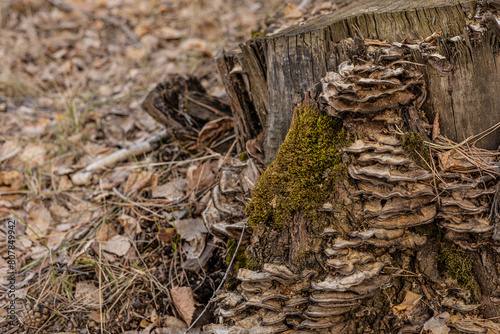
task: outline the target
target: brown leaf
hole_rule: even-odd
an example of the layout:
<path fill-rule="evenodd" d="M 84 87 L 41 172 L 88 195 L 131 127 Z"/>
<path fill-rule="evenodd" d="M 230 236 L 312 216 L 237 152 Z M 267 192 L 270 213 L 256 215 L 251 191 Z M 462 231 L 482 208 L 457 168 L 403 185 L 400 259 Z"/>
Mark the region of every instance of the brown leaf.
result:
<path fill-rule="evenodd" d="M 263 131 L 254 139 L 250 140 L 246 142 L 246 150 L 249 155 L 253 158 L 254 158 L 259 162 L 263 164 L 264 164 L 264 159 L 265 157 L 263 145 L 264 144 L 265 132 Z"/>
<path fill-rule="evenodd" d="M 33 235 L 37 234 L 44 237 L 54 222 L 50 212 L 42 203 L 41 201 L 33 201 L 30 206 L 27 218 L 27 221 L 31 229 L 26 230 L 28 235 Z"/>
<path fill-rule="evenodd" d="M 173 237 L 176 233 L 176 232 L 175 228 L 161 228 L 159 232 L 158 233 L 158 237 L 160 241 L 169 242 Z"/>
<path fill-rule="evenodd" d="M 216 178 L 216 174 L 212 171 L 212 164 L 209 160 L 200 165 L 193 165 L 189 167 L 187 173 L 186 177 L 188 181 L 187 192 L 189 192 L 196 188 L 201 189 L 206 187 L 210 185 L 214 182 Z"/>
<path fill-rule="evenodd" d="M 189 182 L 182 178 L 178 178 L 167 183 L 157 186 L 152 187 L 152 198 L 165 198 L 167 201 L 172 202 L 181 200 L 185 195 L 185 193 L 188 183 Z"/>
<path fill-rule="evenodd" d="M 213 142 L 227 133 L 233 129 L 233 120 L 229 117 L 223 117 L 216 120 L 211 121 L 205 124 L 201 130 L 198 136 L 198 149 L 202 149 L 210 146 Z"/>
<path fill-rule="evenodd" d="M 124 192 L 125 194 L 129 194 L 135 191 L 137 191 L 145 187 L 150 185 L 152 179 L 153 173 L 148 171 L 140 171 L 142 172 L 137 172 L 131 173 L 127 179 L 126 183 L 124 187 Z"/>
<path fill-rule="evenodd" d="M 302 13 L 298 7 L 293 4 L 289 2 L 288 2 L 284 12 L 284 17 L 287 19 L 298 19 L 302 17 Z"/>
<path fill-rule="evenodd" d="M 74 299 L 92 309 L 99 309 L 99 289 L 95 286 L 93 282 L 89 281 L 84 282 L 77 282 L 75 286 Z M 100 316 L 97 312 L 98 322 L 100 322 Z"/>
<path fill-rule="evenodd" d="M 0 172 L 0 186 L 5 185 L 3 186 L 8 186 L 12 189 L 14 190 L 21 189 L 21 188 L 24 184 L 23 178 L 20 172 L 16 170 L 6 170 L 8 171 L 4 171 Z"/>
<path fill-rule="evenodd" d="M 195 302 L 192 291 L 190 287 L 177 287 L 170 289 L 170 291 L 174 305 L 186 323 L 190 326 L 192 319 L 195 309 Z"/>
<path fill-rule="evenodd" d="M 401 304 L 393 306 L 393 311 L 395 314 L 408 310 L 408 311 L 414 308 L 417 303 L 419 302 L 422 297 L 423 296 L 418 294 L 411 292 L 413 291 L 407 291 L 407 292 L 403 301 Z"/>

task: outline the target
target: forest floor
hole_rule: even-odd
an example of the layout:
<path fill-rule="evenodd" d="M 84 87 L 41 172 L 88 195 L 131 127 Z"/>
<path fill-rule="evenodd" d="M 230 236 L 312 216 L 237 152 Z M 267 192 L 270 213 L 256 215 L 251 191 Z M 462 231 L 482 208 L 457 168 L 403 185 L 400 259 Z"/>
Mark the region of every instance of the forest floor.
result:
<path fill-rule="evenodd" d="M 210 94 L 223 98 L 225 94 L 213 58 L 219 48 L 231 49 L 272 25 L 282 27 L 305 19 L 304 15 L 283 1 L 233 0 L 171 0 L 167 1 L 103 0 L 8 0 L 0 3 L 0 242 L 0 333 L 123 333 L 182 333 L 204 307 L 224 275 L 226 254 L 224 241 L 215 239 L 216 251 L 203 270 L 189 271 L 182 266 L 188 252 L 193 252 L 193 233 L 180 233 L 173 225 L 183 224 L 193 231 L 204 230 L 200 214 L 215 183 L 224 156 L 239 153 L 232 149 L 224 154 L 210 147 L 203 150 L 187 149 L 172 141 L 164 140 L 152 151 L 131 157 L 97 172 L 77 173 L 87 166 L 124 148 L 146 142 L 162 133 L 163 128 L 141 109 L 141 103 L 149 90 L 173 73 L 191 74 L 197 77 Z M 312 1 L 308 6 L 310 15 L 336 10 L 343 3 Z M 195 327 L 213 320 L 208 313 Z M 199 232 L 206 239 L 206 230 Z"/>

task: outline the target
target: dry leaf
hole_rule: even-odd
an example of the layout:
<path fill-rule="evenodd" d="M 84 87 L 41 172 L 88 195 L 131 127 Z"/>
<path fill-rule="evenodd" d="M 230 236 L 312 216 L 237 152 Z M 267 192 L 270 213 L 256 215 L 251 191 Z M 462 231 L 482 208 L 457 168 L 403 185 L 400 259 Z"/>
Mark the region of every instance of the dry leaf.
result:
<path fill-rule="evenodd" d="M 170 316 L 166 315 L 163 320 L 165 324 L 166 327 L 171 327 L 184 328 L 184 329 L 188 328 L 188 327 L 185 322 L 175 317 Z"/>
<path fill-rule="evenodd" d="M 46 158 L 46 148 L 40 145 L 29 143 L 25 148 L 18 158 L 23 163 L 25 167 L 33 168 L 33 167 L 41 165 L 45 162 Z"/>
<path fill-rule="evenodd" d="M 103 250 L 116 255 L 119 256 L 123 256 L 128 252 L 131 247 L 131 242 L 130 244 L 129 238 L 123 235 L 116 235 L 109 239 L 109 240 L 102 243 L 102 250 Z"/>
<path fill-rule="evenodd" d="M 164 198 L 168 201 L 174 202 L 182 199 L 185 195 L 185 191 L 187 187 L 188 181 L 180 178 L 175 180 L 159 186 L 153 187 L 152 192 L 152 198 Z"/>
<path fill-rule="evenodd" d="M 139 190 L 149 185 L 152 179 L 153 173 L 149 171 L 140 171 L 142 172 L 137 172 L 131 173 L 127 179 L 126 183 L 123 190 L 126 195 L 131 194 L 131 193 Z"/>
<path fill-rule="evenodd" d="M 42 135 L 45 131 L 47 127 L 51 122 L 48 118 L 43 117 L 33 126 L 26 126 L 22 128 L 22 132 L 25 134 L 32 136 L 37 136 Z"/>
<path fill-rule="evenodd" d="M 423 296 L 409 291 L 408 290 L 403 301 L 401 304 L 393 306 L 393 312 L 396 314 L 404 311 L 413 309 L 414 306 L 419 302 L 422 297 Z"/>
<path fill-rule="evenodd" d="M 77 282 L 75 288 L 75 298 L 77 302 L 85 305 L 90 308 L 97 309 L 99 308 L 99 289 L 91 282 Z"/>
<path fill-rule="evenodd" d="M 246 143 L 246 150 L 249 155 L 253 158 L 254 158 L 259 162 L 263 164 L 264 164 L 265 155 L 264 154 L 264 148 L 263 148 L 265 136 L 265 132 L 264 131 L 260 133 L 259 133 L 255 139 L 248 140 Z"/>
<path fill-rule="evenodd" d="M 24 181 L 22 176 L 20 172 L 16 170 L 9 170 L 5 171 L 1 171 L 0 174 L 0 186 L 7 186 L 11 188 L 12 190 L 16 190 L 21 189 L 24 184 Z"/>
<path fill-rule="evenodd" d="M 26 233 L 31 236 L 37 234 L 40 236 L 45 236 L 47 233 L 53 222 L 53 219 L 50 212 L 42 203 L 38 201 L 34 201 L 30 207 L 26 221 L 30 229 L 27 230 Z"/>
<path fill-rule="evenodd" d="M 203 56 L 209 57 L 213 57 L 212 53 L 208 47 L 206 41 L 200 39 L 190 38 L 182 42 L 180 46 L 180 49 L 187 52 L 192 51 L 192 52 L 196 52 Z"/>
<path fill-rule="evenodd" d="M 139 221 L 135 218 L 125 214 L 121 214 L 117 219 L 120 223 L 120 224 L 123 228 L 126 235 L 127 234 L 132 240 L 135 236 L 135 235 L 139 234 L 142 230 L 140 226 Z"/>
<path fill-rule="evenodd" d="M 205 148 L 210 146 L 214 141 L 223 136 L 228 132 L 233 129 L 233 123 L 232 118 L 228 117 L 223 117 L 218 119 L 211 121 L 205 124 L 201 130 L 198 135 L 198 139 L 197 143 L 198 145 L 198 149 L 201 150 Z"/>
<path fill-rule="evenodd" d="M 175 229 L 173 228 L 161 228 L 159 232 L 158 233 L 158 237 L 160 241 L 169 242 L 173 237 L 176 233 Z"/>
<path fill-rule="evenodd" d="M 195 302 L 192 291 L 190 287 L 177 287 L 170 289 L 170 291 L 174 305 L 186 323 L 189 325 L 191 324 L 192 318 L 195 311 Z"/>
<path fill-rule="evenodd" d="M 142 319 L 139 325 L 141 328 L 145 328 L 149 326 L 151 323 L 150 321 L 146 319 Z"/>
<path fill-rule="evenodd" d="M 0 162 L 6 161 L 17 155 L 22 151 L 22 147 L 21 143 L 17 140 L 10 140 L 12 141 L 7 141 L 1 146 L 0 151 Z"/>
<path fill-rule="evenodd" d="M 165 26 L 164 26 L 159 29 L 156 29 L 156 31 L 152 32 L 158 36 L 160 38 L 166 40 L 180 39 L 184 34 L 182 31 Z"/>
<path fill-rule="evenodd" d="M 189 167 L 186 176 L 188 182 L 187 185 L 187 192 L 190 192 L 195 189 L 202 189 L 209 186 L 214 182 L 216 178 L 216 174 L 212 171 L 213 165 L 209 160 L 200 165 L 194 164 Z"/>
<path fill-rule="evenodd" d="M 434 334 L 447 334 L 450 332 L 450 328 L 446 325 L 446 321 L 450 318 L 450 314 L 448 312 L 444 312 L 431 318 L 425 322 L 423 329 L 425 331 L 429 330 Z"/>
<path fill-rule="evenodd" d="M 300 9 L 292 3 L 288 2 L 284 12 L 284 17 L 287 19 L 298 19 L 302 17 L 302 13 Z"/>
<path fill-rule="evenodd" d="M 177 234 L 180 235 L 182 240 L 186 241 L 183 246 L 183 250 L 185 253 L 187 259 L 196 259 L 200 257 L 203 252 L 205 248 L 206 242 L 206 236 L 208 232 L 202 218 L 196 218 L 194 219 L 190 219 L 176 220 L 173 224 L 176 230 Z"/>
<path fill-rule="evenodd" d="M 92 320 L 99 324 L 100 323 L 107 323 L 108 321 L 109 320 L 107 315 L 106 314 L 102 314 L 102 319 L 101 317 L 101 313 L 98 311 L 93 311 L 89 313 L 88 317 Z"/>

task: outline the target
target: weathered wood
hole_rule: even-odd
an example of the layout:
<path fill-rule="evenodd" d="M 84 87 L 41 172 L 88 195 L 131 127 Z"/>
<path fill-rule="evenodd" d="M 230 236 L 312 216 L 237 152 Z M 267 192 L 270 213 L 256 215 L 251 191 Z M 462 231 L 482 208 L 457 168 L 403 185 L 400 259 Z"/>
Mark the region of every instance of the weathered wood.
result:
<path fill-rule="evenodd" d="M 226 92 L 233 112 L 235 131 L 238 141 L 238 151 L 245 151 L 246 142 L 251 139 L 255 138 L 262 130 L 264 122 L 264 118 L 256 109 L 255 104 L 263 114 L 263 106 L 259 105 L 257 99 L 252 99 L 250 90 L 248 72 L 243 71 L 240 62 L 241 54 L 221 50 L 216 56 L 216 60 L 219 72 L 225 87 Z M 254 88 L 264 82 L 258 78 L 258 74 L 254 74 L 251 78 L 255 80 Z M 260 94 L 265 95 L 262 91 L 268 88 L 264 86 L 259 89 Z M 247 61 L 252 61 L 250 55 Z"/>
<path fill-rule="evenodd" d="M 449 0 L 429 0 L 416 2 L 399 0 L 393 1 L 365 0 L 345 7 L 331 14 L 319 17 L 303 24 L 290 27 L 274 35 L 253 39 L 241 46 L 243 52 L 241 60 L 243 70 L 248 73 L 252 102 L 259 109 L 259 115 L 267 115 L 266 119 L 260 118 L 260 125 L 266 128 L 265 150 L 267 164 L 272 161 L 290 126 L 293 105 L 301 100 L 308 90 L 319 90 L 318 81 L 329 71 L 335 70 L 339 63 L 347 59 L 338 42 L 343 39 L 358 34 L 365 38 L 390 41 L 419 40 L 439 31 L 443 37 L 464 36 L 466 41 L 452 46 L 442 42 L 441 49 L 454 67 L 446 78 L 439 75 L 432 69 L 426 72 L 431 89 L 424 109 L 432 119 L 437 111 L 441 115 L 442 133 L 454 141 L 460 141 L 469 136 L 479 133 L 500 121 L 500 113 L 496 107 L 500 101 L 500 94 L 496 94 L 500 84 L 496 79 L 500 73 L 496 66 L 498 59 L 495 50 L 498 39 L 473 46 L 476 42 L 470 41 L 465 30 L 474 13 L 475 4 L 471 1 Z M 495 150 L 500 145 L 500 136 L 490 136 L 479 142 L 478 146 Z M 490 6 L 496 6 L 499 1 L 490 1 Z M 268 90 L 262 89 L 265 82 Z"/>

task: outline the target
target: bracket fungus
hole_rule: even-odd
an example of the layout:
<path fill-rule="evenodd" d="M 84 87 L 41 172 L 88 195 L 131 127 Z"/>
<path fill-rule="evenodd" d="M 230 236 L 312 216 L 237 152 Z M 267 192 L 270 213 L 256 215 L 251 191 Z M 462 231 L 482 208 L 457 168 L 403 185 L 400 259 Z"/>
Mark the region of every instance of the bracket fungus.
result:
<path fill-rule="evenodd" d="M 495 226 L 490 215 L 498 174 L 482 169 L 472 162 L 459 168 L 439 163 L 439 150 L 430 151 L 423 138 L 433 137 L 426 131 L 433 128 L 419 111 L 426 97 L 426 82 L 418 64 L 407 60 L 416 49 L 412 44 L 366 43 L 363 55 L 340 64 L 337 72 L 329 72 L 322 80 L 322 106 L 301 106 L 296 111 L 292 127 L 279 152 L 276 161 L 268 167 L 255 187 L 257 174 L 251 159 L 223 172 L 220 185 L 214 189 L 212 200 L 203 215 L 207 228 L 218 236 L 238 237 L 241 229 L 229 227 L 245 221 L 240 200 L 253 188 L 252 197 L 247 207 L 250 222 L 245 251 L 253 266 L 237 270 L 237 279 L 241 282 L 233 292 L 225 292 L 216 297 L 216 313 L 221 324 L 205 326 L 206 333 L 279 333 L 290 330 L 296 333 L 352 333 L 375 315 L 377 307 L 390 309 L 388 299 L 401 300 L 410 285 L 423 287 L 418 291 L 423 297 L 407 318 L 392 316 L 377 324 L 377 331 L 399 329 L 403 332 L 421 332 L 425 322 L 432 317 L 431 307 L 445 308 L 458 314 L 477 310 L 477 305 L 461 297 L 459 287 L 431 295 L 424 286 L 425 276 L 408 271 L 410 261 L 415 261 L 417 250 L 432 246 L 438 236 L 421 232 L 424 225 L 441 227 L 446 233 L 438 234 L 457 247 L 471 247 L 464 236 L 473 234 L 485 242 L 496 242 L 492 237 Z M 444 71 L 450 66 L 445 59 L 424 51 L 433 48 L 422 41 L 418 49 Z M 485 328 L 480 325 L 468 326 L 459 321 L 452 326 L 460 332 L 479 332 Z M 345 39 L 346 48 L 356 43 L 351 39 Z M 406 277 L 415 278 L 411 285 Z M 315 128 L 325 133 L 312 133 Z M 342 129 L 338 127 L 338 120 L 342 120 Z"/>

